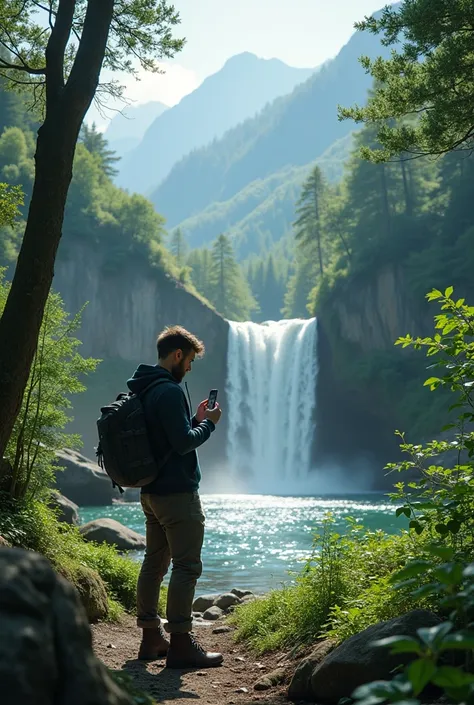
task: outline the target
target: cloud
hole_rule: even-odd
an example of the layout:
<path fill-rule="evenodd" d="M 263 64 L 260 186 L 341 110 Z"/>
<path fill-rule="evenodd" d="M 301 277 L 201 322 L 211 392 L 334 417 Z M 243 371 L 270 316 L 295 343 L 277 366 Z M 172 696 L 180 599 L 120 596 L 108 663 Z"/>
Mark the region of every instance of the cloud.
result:
<path fill-rule="evenodd" d="M 124 96 L 127 102 L 133 105 L 137 105 L 153 101 L 158 101 L 170 106 L 177 104 L 183 97 L 196 89 L 202 81 L 195 72 L 185 68 L 178 64 L 163 63 L 159 65 L 165 73 L 160 74 L 139 70 L 137 79 L 129 74 L 112 73 L 104 71 L 101 77 L 101 82 L 107 82 L 113 78 L 125 86 Z M 100 106 L 95 102 L 91 107 L 86 117 L 86 123 L 95 122 L 99 129 L 103 130 L 116 113 L 126 107 L 127 103 L 108 98 L 106 102 L 103 95 Z"/>

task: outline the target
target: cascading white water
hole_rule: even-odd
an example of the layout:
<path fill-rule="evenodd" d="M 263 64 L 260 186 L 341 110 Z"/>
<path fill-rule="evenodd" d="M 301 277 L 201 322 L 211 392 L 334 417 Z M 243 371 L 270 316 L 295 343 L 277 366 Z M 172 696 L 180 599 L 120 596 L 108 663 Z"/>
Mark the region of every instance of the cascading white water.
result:
<path fill-rule="evenodd" d="M 230 469 L 237 486 L 248 491 L 267 493 L 289 493 L 306 483 L 311 461 L 311 452 L 315 430 L 316 387 L 318 368 L 316 351 L 317 323 L 315 318 L 308 320 L 297 319 L 259 324 L 248 322 L 230 322 L 226 387 L 228 423 L 227 453 Z"/>

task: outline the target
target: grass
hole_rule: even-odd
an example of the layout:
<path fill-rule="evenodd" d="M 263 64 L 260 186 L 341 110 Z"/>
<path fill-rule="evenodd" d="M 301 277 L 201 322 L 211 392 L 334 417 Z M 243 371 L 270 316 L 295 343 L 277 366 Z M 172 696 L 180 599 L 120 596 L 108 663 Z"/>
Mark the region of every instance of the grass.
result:
<path fill-rule="evenodd" d="M 236 637 L 258 653 L 310 644 L 324 636 L 330 636 L 339 642 L 372 624 L 383 619 L 388 619 L 412 608 L 413 601 L 406 591 L 395 592 L 387 589 L 389 576 L 404 565 L 409 558 L 417 553 L 417 538 L 406 532 L 390 536 L 381 531 L 369 532 L 350 521 L 347 535 L 342 536 L 331 531 L 332 521 L 328 518 L 321 536 L 317 537 L 312 558 L 297 577 L 295 584 L 271 592 L 264 598 L 236 608 L 231 620 L 237 626 Z"/>
<path fill-rule="evenodd" d="M 13 545 L 36 551 L 49 559 L 56 570 L 74 583 L 75 577 L 81 575 L 83 566 L 96 571 L 104 583 L 107 591 L 108 601 L 108 618 L 117 620 L 124 610 L 131 613 L 135 612 L 136 596 L 136 587 L 140 566 L 138 562 L 118 553 L 114 547 L 104 544 L 99 545 L 84 540 L 77 528 L 58 521 L 53 510 L 40 501 L 14 503 L 5 496 L 0 496 L 0 534 Z M 163 613 L 167 591 L 163 589 L 160 598 L 159 611 Z"/>

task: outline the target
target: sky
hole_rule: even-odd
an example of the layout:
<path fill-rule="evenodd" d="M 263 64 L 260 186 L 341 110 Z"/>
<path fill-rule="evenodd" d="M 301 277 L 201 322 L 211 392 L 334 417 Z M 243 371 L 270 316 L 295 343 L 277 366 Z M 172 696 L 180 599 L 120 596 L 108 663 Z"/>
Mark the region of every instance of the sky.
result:
<path fill-rule="evenodd" d="M 118 77 L 126 87 L 126 96 L 132 105 L 157 100 L 170 106 L 177 103 L 185 95 L 191 92 L 209 75 L 218 71 L 231 56 L 247 51 L 263 58 L 277 58 L 294 67 L 315 67 L 336 55 L 354 31 L 354 23 L 382 7 L 387 2 L 374 0 L 174 0 L 175 8 L 180 12 L 181 24 L 176 29 L 176 35 L 187 39 L 185 48 L 171 63 L 162 65 L 165 73 L 160 75 L 141 72 L 139 82 L 128 76 Z M 110 109 L 98 112 L 95 106 L 88 115 L 89 122 L 93 119 L 103 128 L 106 124 L 123 105 L 110 104 Z"/>

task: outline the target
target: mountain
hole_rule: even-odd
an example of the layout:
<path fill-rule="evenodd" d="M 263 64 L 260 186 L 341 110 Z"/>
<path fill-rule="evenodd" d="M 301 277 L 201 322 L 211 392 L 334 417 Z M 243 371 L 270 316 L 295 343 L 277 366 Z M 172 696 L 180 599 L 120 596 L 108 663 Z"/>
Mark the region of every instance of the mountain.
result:
<path fill-rule="evenodd" d="M 230 199 L 255 180 L 262 179 L 287 167 L 305 165 L 320 157 L 329 146 L 354 130 L 354 124 L 348 121 L 338 122 L 337 110 L 339 103 L 346 106 L 365 103 L 372 80 L 357 60 L 364 55 L 372 58 L 389 55 L 389 49 L 381 45 L 379 37 L 369 33 L 357 31 L 334 59 L 328 62 L 289 95 L 278 99 L 264 109 L 255 117 L 230 130 L 219 140 L 189 154 L 177 164 L 151 197 L 156 209 L 166 218 L 169 227 L 173 227 L 185 219 L 197 214 L 213 203 Z"/>
<path fill-rule="evenodd" d="M 257 179 L 246 186 L 233 197 L 226 201 L 214 202 L 200 213 L 183 221 L 179 225 L 185 235 L 188 245 L 193 248 L 209 245 L 220 233 L 225 232 L 232 237 L 235 252 L 238 259 L 244 259 L 252 254 L 262 254 L 270 249 L 272 245 L 291 233 L 293 222 L 295 218 L 295 205 L 300 194 L 302 185 L 314 164 L 318 164 L 328 182 L 338 182 L 342 177 L 344 164 L 347 160 L 353 147 L 353 134 L 351 133 L 333 145 L 312 163 L 299 167 L 288 167 L 272 174 L 264 179 Z"/>
<path fill-rule="evenodd" d="M 162 114 L 168 109 L 168 106 L 158 101 L 152 101 L 147 103 L 135 106 L 127 106 L 113 118 L 104 134 L 109 143 L 110 147 L 122 158 L 128 152 L 139 144 L 149 126 Z"/>
<path fill-rule="evenodd" d="M 120 187 L 146 194 L 151 193 L 167 175 L 174 164 L 187 154 L 222 136 L 227 130 L 253 115 L 278 96 L 290 92 L 298 84 L 304 81 L 313 73 L 314 69 L 293 68 L 276 59 L 267 60 L 261 59 L 250 53 L 244 53 L 230 58 L 221 70 L 207 78 L 198 88 L 155 120 L 146 132 L 140 144 L 128 154 L 122 162 L 116 182 Z"/>

